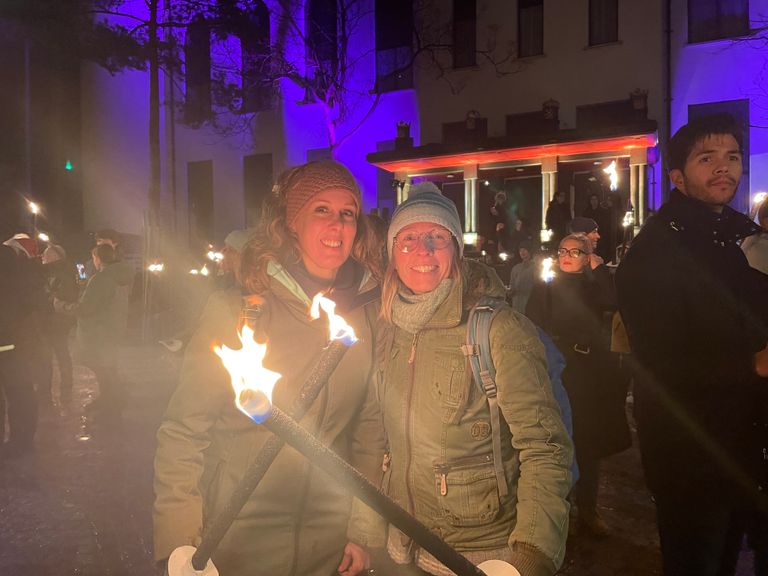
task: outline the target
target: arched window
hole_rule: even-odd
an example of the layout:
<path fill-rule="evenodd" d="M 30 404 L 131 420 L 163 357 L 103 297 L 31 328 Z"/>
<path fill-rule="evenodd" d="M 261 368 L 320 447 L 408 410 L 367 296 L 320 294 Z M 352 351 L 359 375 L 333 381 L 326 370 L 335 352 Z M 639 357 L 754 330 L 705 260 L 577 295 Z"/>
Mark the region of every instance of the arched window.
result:
<path fill-rule="evenodd" d="M 274 93 L 269 72 L 270 68 L 270 27 L 269 12 L 263 2 L 257 1 L 248 15 L 248 24 L 240 37 L 242 54 L 242 112 L 254 112 L 271 108 Z"/>
<path fill-rule="evenodd" d="M 185 38 L 185 79 L 186 83 L 185 104 L 185 120 L 190 123 L 201 123 L 210 117 L 211 111 L 211 52 L 210 27 L 203 17 L 198 15 L 193 18 L 187 28 Z"/>

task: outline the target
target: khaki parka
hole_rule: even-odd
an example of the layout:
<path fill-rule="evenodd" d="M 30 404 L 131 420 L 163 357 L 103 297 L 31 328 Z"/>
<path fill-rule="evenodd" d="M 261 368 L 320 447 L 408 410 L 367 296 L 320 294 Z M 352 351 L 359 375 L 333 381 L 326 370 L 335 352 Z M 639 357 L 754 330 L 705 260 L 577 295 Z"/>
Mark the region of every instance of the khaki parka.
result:
<path fill-rule="evenodd" d="M 239 288 L 215 292 L 208 301 L 198 328 L 187 348 L 178 388 L 173 395 L 160 428 L 155 463 L 154 539 L 156 559 L 166 559 L 177 546 L 199 543 L 203 526 L 218 514 L 229 499 L 247 467 L 271 434 L 264 428 L 252 422 L 236 408 L 229 377 L 211 347 L 215 342 L 239 349 L 236 332 L 243 299 Z M 221 575 L 326 576 L 335 573 L 344 549 L 351 500 L 346 490 L 290 447 L 284 447 L 212 556 Z M 365 303 L 342 313 L 360 339 L 349 350 L 301 424 L 363 471 L 380 470 L 381 452 L 370 454 L 365 449 L 381 443 L 368 441 L 368 434 L 381 434 L 380 425 L 366 428 L 365 422 L 372 372 L 374 343 L 372 330 L 378 310 L 378 289 L 373 281 L 365 280 L 358 298 Z M 270 264 L 271 290 L 264 294 L 256 334 L 269 337 L 264 366 L 283 375 L 274 390 L 273 403 L 287 410 L 317 361 L 328 339 L 326 318 L 312 321 L 308 314 L 310 299 L 283 268 Z"/>
<path fill-rule="evenodd" d="M 547 375 L 545 352 L 531 321 L 511 309 L 502 309 L 493 320 L 490 336 L 501 413 L 508 426 L 501 425 L 502 452 L 509 495 L 501 497 L 495 476 L 488 402 L 472 381 L 471 370 L 461 348 L 466 342 L 467 313 L 482 295 L 503 297 L 504 289 L 495 273 L 484 265 L 468 260 L 463 263 L 462 281 L 457 283 L 425 327 L 415 335 L 389 324 L 381 331 L 377 390 L 391 456 L 383 481 L 384 490 L 452 546 L 476 563 L 493 556 L 513 563 L 524 576 L 553 575 L 562 563 L 567 535 L 569 507 L 566 498 L 571 486 L 572 443 L 565 429 Z M 350 536 L 353 541 L 371 546 L 382 545 L 381 530 L 370 510 L 356 504 L 355 520 L 351 525 Z M 412 543 L 390 526 L 388 549 L 395 560 L 407 556 Z M 419 552 L 417 562 L 429 572 L 443 573 L 433 559 Z"/>

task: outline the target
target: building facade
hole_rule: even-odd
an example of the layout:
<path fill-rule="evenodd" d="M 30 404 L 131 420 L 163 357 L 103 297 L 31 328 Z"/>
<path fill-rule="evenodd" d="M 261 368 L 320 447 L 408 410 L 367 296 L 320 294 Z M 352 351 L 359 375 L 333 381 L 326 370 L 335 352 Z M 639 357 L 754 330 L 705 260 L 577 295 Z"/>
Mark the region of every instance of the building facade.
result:
<path fill-rule="evenodd" d="M 181 67 L 162 73 L 161 134 L 162 174 L 160 220 L 179 242 L 194 245 L 221 240 L 231 229 L 253 224 L 277 174 L 289 166 L 332 155 L 350 167 L 361 184 L 365 208 L 393 208 L 408 182 L 425 178 L 437 181 L 460 208 L 469 240 L 487 224 L 489 197 L 504 190 L 532 228 L 540 229 L 547 204 L 556 190 L 566 191 L 574 214 L 579 214 L 591 193 L 606 198 L 611 192 L 603 169 L 615 162 L 618 169 L 618 198 L 634 211 L 635 225 L 661 202 L 662 186 L 657 140 L 665 137 L 663 1 L 622 0 L 359 0 L 352 20 L 328 15 L 337 3 L 333 0 L 308 0 L 289 16 L 280 12 L 278 1 L 255 2 L 251 25 L 226 34 L 208 27 L 204 18 L 190 18 L 188 27 L 173 30 Z M 86 227 L 111 226 L 126 232 L 141 233 L 147 211 L 149 88 L 146 72 L 125 72 L 114 76 L 90 64 L 83 73 L 83 180 Z M 301 82 L 329 61 L 334 71 L 343 62 L 346 75 L 345 92 L 329 106 Z M 267 51 L 279 54 L 296 72 L 246 91 L 245 84 L 264 71 L 253 64 Z M 330 36 L 337 47 L 339 35 L 346 37 L 342 57 L 327 46 Z M 348 34 L 341 34 L 341 20 L 355 22 Z M 344 106 L 345 117 L 335 123 L 328 120 Z M 137 14 L 147 4 L 136 1 Z M 234 59 L 236 66 L 217 65 Z"/>
<path fill-rule="evenodd" d="M 766 76 L 768 61 L 764 30 L 768 21 L 768 0 L 672 0 L 670 4 L 671 90 L 670 116 L 672 131 L 676 130 L 690 119 L 701 115 L 724 112 L 737 118 L 745 132 L 744 174 L 732 206 L 742 212 L 748 211 L 755 193 L 768 190 L 768 80 Z"/>

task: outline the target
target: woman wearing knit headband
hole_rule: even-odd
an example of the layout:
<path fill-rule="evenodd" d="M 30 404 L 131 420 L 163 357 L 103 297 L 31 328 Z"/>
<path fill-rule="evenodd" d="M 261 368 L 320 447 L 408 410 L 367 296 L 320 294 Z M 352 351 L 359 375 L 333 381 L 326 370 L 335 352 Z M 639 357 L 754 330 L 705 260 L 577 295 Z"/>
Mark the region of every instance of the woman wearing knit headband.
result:
<path fill-rule="evenodd" d="M 493 405 L 474 383 L 462 349 L 466 342 L 468 313 L 483 295 L 504 298 L 505 288 L 491 268 L 463 258 L 462 228 L 455 205 L 430 182 L 412 187 L 409 198 L 395 210 L 389 229 L 387 247 L 391 258 L 382 286 L 382 314 L 385 325 L 378 365 L 381 376 L 377 390 L 391 459 L 387 461 L 383 485 L 389 494 L 475 564 L 494 559 L 509 562 L 508 573 L 526 576 L 552 576 L 562 563 L 568 527 L 567 494 L 570 488 L 571 444 L 549 384 L 544 350 L 534 326 L 523 316 L 506 307 L 499 310 L 490 326 L 490 340 L 498 393 Z M 386 539 L 370 517 L 352 525 L 351 539 L 367 545 L 385 545 L 394 563 L 416 565 L 407 573 L 449 576 L 451 572 L 427 552 L 390 525 Z"/>
<path fill-rule="evenodd" d="M 155 553 L 159 561 L 165 559 L 177 546 L 198 543 L 206 524 L 222 510 L 248 465 L 271 434 L 245 417 L 236 409 L 228 375 L 210 348 L 214 341 L 239 349 L 236 333 L 239 318 L 253 327 L 258 341 L 269 341 L 264 366 L 283 375 L 275 389 L 272 401 L 287 410 L 312 369 L 328 339 L 326 320 L 312 321 L 308 315 L 310 300 L 319 291 L 336 301 L 338 311 L 354 329 L 360 341 L 350 348 L 327 385 L 300 423 L 371 476 L 380 469 L 381 453 L 368 453 L 367 447 L 379 445 L 368 437 L 382 432 L 379 428 L 365 429 L 366 399 L 373 361 L 373 330 L 378 308 L 379 248 L 372 243 L 362 216 L 360 191 L 350 171 L 335 161 L 323 161 L 302 165 L 283 174 L 269 199 L 257 233 L 243 248 L 239 280 L 245 289 L 216 292 L 207 305 L 185 357 L 180 384 L 171 401 L 158 434 L 158 448 L 155 463 Z M 366 550 L 347 541 L 347 526 L 351 499 L 344 489 L 292 449 L 283 449 L 233 524 L 212 558 L 222 576 L 248 574 L 330 576 L 338 571 L 344 576 L 351 576 L 370 566 Z"/>

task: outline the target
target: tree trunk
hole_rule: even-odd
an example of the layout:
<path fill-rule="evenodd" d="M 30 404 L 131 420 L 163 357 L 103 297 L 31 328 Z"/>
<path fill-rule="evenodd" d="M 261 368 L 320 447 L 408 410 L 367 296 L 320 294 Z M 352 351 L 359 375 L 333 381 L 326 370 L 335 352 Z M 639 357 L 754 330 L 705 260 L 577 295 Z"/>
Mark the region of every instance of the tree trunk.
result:
<path fill-rule="evenodd" d="M 150 12 L 148 34 L 150 86 L 149 95 L 149 141 L 150 169 L 149 192 L 148 197 L 149 203 L 150 225 L 155 226 L 158 222 L 160 207 L 160 127 L 159 116 L 160 110 L 159 77 L 158 5 L 160 0 L 151 0 L 148 4 Z"/>

